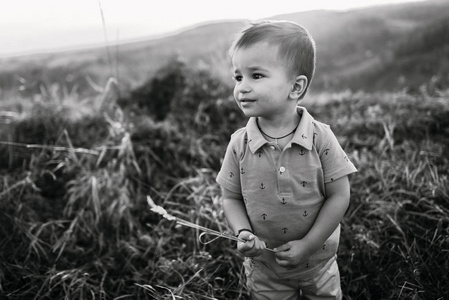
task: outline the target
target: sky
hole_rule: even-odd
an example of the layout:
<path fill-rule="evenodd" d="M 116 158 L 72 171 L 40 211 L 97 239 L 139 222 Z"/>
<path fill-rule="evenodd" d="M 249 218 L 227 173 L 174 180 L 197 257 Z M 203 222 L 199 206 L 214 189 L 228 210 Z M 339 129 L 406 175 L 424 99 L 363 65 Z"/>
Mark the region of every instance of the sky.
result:
<path fill-rule="evenodd" d="M 239 19 L 252 20 L 269 17 L 281 14 L 321 9 L 338 10 L 347 10 L 369 6 L 409 2 L 413 2 L 418 0 L 297 0 L 290 1 L 282 0 L 271 1 L 237 0 L 158 0 L 4 0 L 0 0 L 0 56 L 12 56 L 40 52 L 55 51 L 99 45 L 119 43 L 145 37 L 157 37 L 175 32 L 201 23 Z"/>

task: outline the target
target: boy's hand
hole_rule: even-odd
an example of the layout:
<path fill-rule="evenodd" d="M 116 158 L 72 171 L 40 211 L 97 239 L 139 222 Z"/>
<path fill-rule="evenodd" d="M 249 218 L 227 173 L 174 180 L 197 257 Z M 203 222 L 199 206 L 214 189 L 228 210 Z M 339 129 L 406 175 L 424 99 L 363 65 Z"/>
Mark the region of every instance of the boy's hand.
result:
<path fill-rule="evenodd" d="M 266 247 L 265 242 L 261 241 L 258 237 L 251 233 L 246 231 L 244 231 L 239 234 L 239 238 L 244 240 L 247 242 L 238 242 L 237 247 L 238 251 L 244 255 L 246 257 L 253 257 L 260 256 L 263 252 Z"/>
<path fill-rule="evenodd" d="M 309 257 L 314 251 L 308 247 L 304 241 L 300 240 L 294 240 L 280 246 L 275 249 L 276 251 L 275 257 L 278 264 L 283 267 L 289 269 L 293 269 L 306 262 Z"/>

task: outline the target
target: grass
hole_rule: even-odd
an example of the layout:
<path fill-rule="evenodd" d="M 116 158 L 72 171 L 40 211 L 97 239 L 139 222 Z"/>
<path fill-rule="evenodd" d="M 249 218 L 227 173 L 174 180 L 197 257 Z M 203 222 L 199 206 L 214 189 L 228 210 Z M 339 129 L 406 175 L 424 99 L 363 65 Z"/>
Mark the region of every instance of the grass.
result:
<path fill-rule="evenodd" d="M 97 97 L 81 99 L 75 93 L 34 94 L 34 103 L 2 102 L 4 111 L 15 111 L 0 128 L 0 174 L 0 297 L 13 299 L 248 299 L 241 267 L 241 257 L 236 251 L 234 242 L 221 238 L 205 246 L 197 240 L 200 232 L 174 224 L 151 212 L 144 198 L 148 195 L 174 215 L 215 230 L 228 231 L 220 204 L 219 186 L 214 181 L 231 132 L 246 123 L 229 96 L 229 90 L 204 71 L 182 66 L 183 83 L 176 92 L 161 121 L 154 121 L 147 106 L 135 107 L 131 98 L 122 101 L 122 107 L 117 106 L 113 82 L 101 89 Z M 343 221 L 339 261 L 345 299 L 444 299 L 448 297 L 449 202 L 448 161 L 449 105 L 446 91 L 439 96 L 396 94 L 347 93 L 313 95 L 305 104 L 316 119 L 330 124 L 346 151 L 360 171 L 351 177 L 352 194 L 350 207 Z M 158 86 L 171 83 L 168 77 L 158 79 Z"/>
<path fill-rule="evenodd" d="M 449 293 L 443 282 L 447 279 L 449 266 L 445 258 L 448 254 L 449 238 L 448 230 L 449 216 L 448 204 L 449 197 L 447 165 L 448 161 L 444 154 L 448 149 L 447 127 L 448 107 L 448 100 L 398 94 L 400 95 L 356 95 L 316 109 L 318 115 L 333 111 L 340 120 L 334 118 L 334 131 L 343 135 L 342 141 L 346 149 L 352 152 L 352 158 L 360 171 L 352 180 L 352 204 L 344 221 L 343 232 L 343 243 L 340 249 L 340 265 L 350 276 L 342 275 L 348 291 L 359 290 L 352 298 L 383 299 L 444 299 Z M 341 110 L 346 110 L 351 113 L 344 114 Z"/>

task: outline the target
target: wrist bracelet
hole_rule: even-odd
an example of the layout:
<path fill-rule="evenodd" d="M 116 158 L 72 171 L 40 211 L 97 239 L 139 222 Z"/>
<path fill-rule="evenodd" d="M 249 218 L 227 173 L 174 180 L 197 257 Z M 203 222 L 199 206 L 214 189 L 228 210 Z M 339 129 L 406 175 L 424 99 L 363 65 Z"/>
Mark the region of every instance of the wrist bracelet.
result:
<path fill-rule="evenodd" d="M 246 231 L 252 233 L 250 234 L 254 234 L 252 230 L 244 228 L 242 229 L 240 229 L 236 235 L 237 238 L 239 236 L 241 232 Z"/>

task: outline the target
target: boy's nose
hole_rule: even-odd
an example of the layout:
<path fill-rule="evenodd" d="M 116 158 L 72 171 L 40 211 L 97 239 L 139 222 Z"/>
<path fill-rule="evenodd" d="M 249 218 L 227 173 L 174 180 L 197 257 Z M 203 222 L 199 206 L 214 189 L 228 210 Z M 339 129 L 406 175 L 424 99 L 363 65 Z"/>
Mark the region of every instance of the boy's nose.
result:
<path fill-rule="evenodd" d="M 240 89 L 239 92 L 241 94 L 246 94 L 250 92 L 250 89 Z"/>
<path fill-rule="evenodd" d="M 244 81 L 241 81 L 243 82 L 239 82 L 241 83 L 239 84 L 237 89 L 239 93 L 246 94 L 244 93 L 249 93 L 251 90 L 250 86 Z"/>

